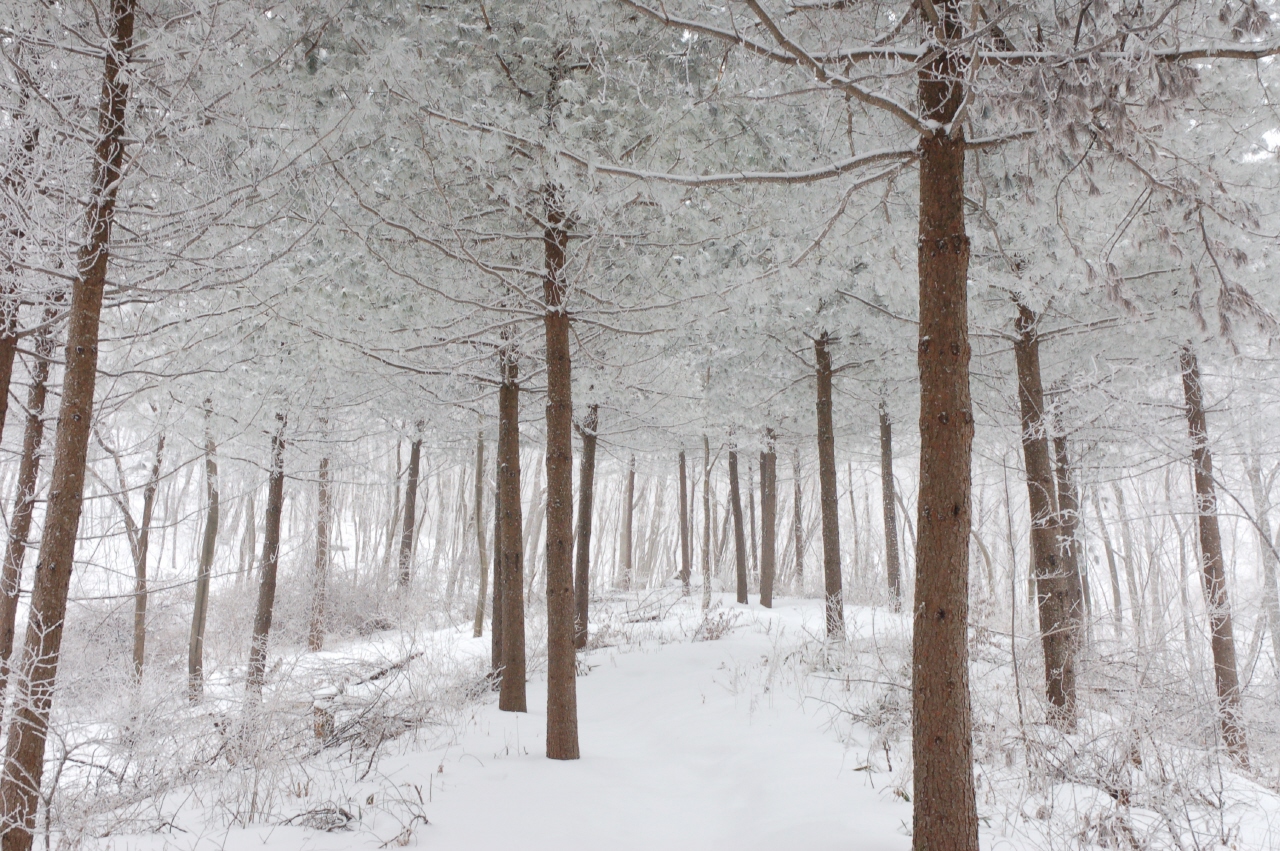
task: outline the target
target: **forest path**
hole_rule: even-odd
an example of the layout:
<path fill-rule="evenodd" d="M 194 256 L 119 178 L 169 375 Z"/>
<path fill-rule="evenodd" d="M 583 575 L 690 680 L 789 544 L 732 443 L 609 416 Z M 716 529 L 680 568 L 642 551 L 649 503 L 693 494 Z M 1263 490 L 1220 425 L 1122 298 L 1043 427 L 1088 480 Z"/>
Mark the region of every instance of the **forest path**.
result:
<path fill-rule="evenodd" d="M 779 849 L 885 851 L 909 848 L 910 807 L 884 786 L 884 776 L 856 770 L 868 760 L 865 752 L 846 750 L 825 726 L 826 715 L 819 705 L 802 703 L 797 688 L 781 683 L 778 664 L 806 630 L 821 626 L 821 613 L 814 601 L 782 602 L 772 613 L 754 605 L 742 611 L 732 632 L 718 640 L 654 644 L 620 653 L 606 648 L 585 655 L 590 673 L 577 679 L 582 759 L 561 763 L 544 758 L 545 680 L 535 676 L 530 683 L 528 714 L 504 713 L 488 705 L 457 745 L 437 752 L 388 759 L 381 765 L 387 779 L 429 787 L 428 826 L 416 828 L 413 845 L 444 851 L 484 851 L 488 849 Z"/>

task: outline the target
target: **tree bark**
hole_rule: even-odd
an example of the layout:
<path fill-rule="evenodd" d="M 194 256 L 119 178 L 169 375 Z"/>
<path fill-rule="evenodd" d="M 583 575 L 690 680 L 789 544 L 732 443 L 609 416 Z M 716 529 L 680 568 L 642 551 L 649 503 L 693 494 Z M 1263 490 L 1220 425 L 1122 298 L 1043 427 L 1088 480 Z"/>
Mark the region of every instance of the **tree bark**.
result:
<path fill-rule="evenodd" d="M 1049 720 L 1063 729 L 1074 729 L 1076 718 L 1076 659 L 1079 616 L 1074 583 L 1059 548 L 1062 533 L 1055 498 L 1055 488 L 1044 407 L 1035 313 L 1020 303 L 1014 344 L 1021 415 L 1021 435 L 1031 517 L 1031 556 L 1037 591 L 1037 601 L 1047 694 L 1050 704 Z"/>
<path fill-rule="evenodd" d="M 206 624 L 212 565 L 215 553 L 220 510 L 216 448 L 211 429 L 212 405 L 210 398 L 204 402 L 205 428 L 205 462 L 207 513 L 195 589 L 195 596 L 188 651 L 188 697 L 191 703 L 199 703 L 203 693 L 203 645 Z"/>
<path fill-rule="evenodd" d="M 546 192 L 546 225 L 543 236 L 545 271 L 543 293 L 545 306 L 544 321 L 547 354 L 546 461 L 547 478 L 546 549 L 548 636 L 547 755 L 551 759 L 579 759 L 576 682 L 572 512 L 572 413 L 570 327 L 563 275 L 568 239 L 568 224 L 559 191 L 549 186 Z"/>
<path fill-rule="evenodd" d="M 893 612 L 902 611 L 901 563 L 899 550 L 895 498 L 895 485 L 893 474 L 892 423 L 887 410 L 886 402 L 882 399 L 879 406 L 880 459 L 882 494 L 882 508 L 885 533 L 886 571 Z"/>
<path fill-rule="evenodd" d="M 777 509 L 776 454 L 773 431 L 769 430 L 766 436 L 767 444 L 766 450 L 760 456 L 761 545 L 760 556 L 760 602 L 763 607 L 772 608 L 776 569 L 776 521 Z"/>
<path fill-rule="evenodd" d="M 1179 355 L 1192 455 L 1201 555 L 1202 577 L 1211 630 L 1211 645 L 1219 704 L 1219 727 L 1228 752 L 1239 765 L 1248 766 L 1248 749 L 1241 716 L 1240 693 L 1231 613 L 1224 569 L 1220 532 L 1217 515 L 1212 456 L 1208 445 L 1207 426 L 1201 377 L 1196 356 L 1188 343 L 1180 349 Z"/>
<path fill-rule="evenodd" d="M 44 414 L 51 360 L 55 346 L 51 331 L 47 328 L 38 335 L 35 345 L 35 358 L 30 370 L 31 382 L 28 393 L 26 421 L 14 503 L 10 519 L 3 571 L 0 575 L 0 706 L 8 683 L 9 664 L 14 646 L 17 613 L 22 573 L 36 501 L 44 428 Z M 52 321 L 51 311 L 46 311 L 45 318 Z"/>
<path fill-rule="evenodd" d="M 817 396 L 817 425 L 819 468 L 819 491 L 822 526 L 825 614 L 827 639 L 843 640 L 845 633 L 842 592 L 838 511 L 838 488 L 836 470 L 832 402 L 832 363 L 830 351 L 831 337 L 825 330 L 815 341 L 815 349 Z"/>
<path fill-rule="evenodd" d="M 269 468 L 268 499 L 265 513 L 261 573 L 246 678 L 246 702 L 251 710 L 260 702 L 265 679 L 268 643 L 272 621 L 276 590 L 282 514 L 283 507 L 284 471 L 283 455 L 285 446 L 284 435 L 286 420 L 284 414 L 276 413 L 276 430 L 272 434 Z"/>
<path fill-rule="evenodd" d="M 978 851 L 968 660 L 968 573 L 973 416 L 969 384 L 970 350 L 967 321 L 967 279 L 969 248 L 964 216 L 965 137 L 962 125 L 921 138 L 919 172 L 919 339 L 921 464 L 917 522 L 912 701 L 914 809 L 912 838 L 914 851 Z M 964 98 L 963 14 L 959 0 L 935 2 L 937 48 L 917 74 L 922 118 L 948 129 Z"/>
<path fill-rule="evenodd" d="M 308 636 L 308 647 L 313 653 L 323 649 L 327 601 L 327 585 L 330 555 L 330 530 L 332 515 L 332 499 L 330 477 L 330 459 L 326 456 L 320 460 L 318 475 L 318 487 L 315 562 L 314 566 Z"/>
<path fill-rule="evenodd" d="M 419 433 L 412 442 L 403 505 L 403 515 L 402 534 L 399 544 L 398 567 L 398 583 L 401 588 L 407 588 L 412 579 L 413 553 L 415 537 L 416 509 L 422 439 Z M 422 424 L 418 423 L 419 432 Z"/>
<path fill-rule="evenodd" d="M 691 596 L 691 581 L 692 559 L 690 535 L 689 497 L 688 492 L 686 455 L 685 451 L 681 450 L 678 457 L 679 469 L 679 530 L 680 552 L 680 578 L 683 596 Z"/>
<path fill-rule="evenodd" d="M 479 586 L 473 626 L 473 637 L 482 637 L 485 611 L 488 593 L 488 575 L 489 569 L 486 537 L 484 527 L 484 508 L 483 504 L 484 484 L 484 440 L 482 431 L 478 434 L 477 443 L 474 491 L 474 515 L 478 557 L 478 568 Z"/>
<path fill-rule="evenodd" d="M 579 431 L 582 442 L 582 452 L 580 467 L 579 507 L 575 551 L 574 597 L 575 604 L 575 629 L 574 644 L 577 649 L 585 648 L 589 635 L 590 553 L 592 533 L 595 462 L 598 422 L 598 405 L 589 406 L 587 414 Z"/>
<path fill-rule="evenodd" d="M 502 711 L 527 712 L 523 566 L 520 447 L 519 442 L 519 402 L 518 367 L 514 351 L 507 345 L 502 350 L 502 381 L 499 400 L 500 410 L 498 460 L 501 507 L 502 603 L 502 677 L 499 706 Z"/>
<path fill-rule="evenodd" d="M 703 521 L 702 576 L 702 611 L 707 611 L 711 604 L 712 566 L 712 504 L 710 480 L 711 461 L 710 456 L 709 441 L 706 435 L 703 435 L 704 458 L 703 473 Z"/>
<path fill-rule="evenodd" d="M 792 530 L 794 546 L 796 581 L 797 587 L 802 594 L 804 587 L 804 564 L 803 560 L 804 542 L 804 531 L 803 527 L 801 474 L 799 448 L 793 453 L 793 507 Z"/>
<path fill-rule="evenodd" d="M 737 603 L 748 604 L 747 558 L 738 468 L 738 458 L 736 449 L 729 449 L 728 460 L 730 495 L 730 505 L 732 517 L 735 549 L 735 568 Z"/>
<path fill-rule="evenodd" d="M 43 758 L 59 658 L 66 606 L 82 504 L 87 453 L 94 403 L 101 309 L 111 244 L 111 233 L 124 153 L 124 135 L 129 75 L 124 69 L 133 48 L 135 0 L 112 0 L 108 22 L 109 42 L 105 54 L 92 179 L 85 217 L 87 240 L 79 249 L 69 315 L 62 398 L 55 440 L 55 454 L 25 643 L 15 670 L 19 681 L 6 742 L 5 761 L 0 786 L 0 823 L 7 827 L 0 842 L 2 851 L 30 851 L 43 771 Z"/>
<path fill-rule="evenodd" d="M 633 454 L 629 459 L 627 477 L 625 487 L 621 536 L 620 543 L 623 569 L 622 586 L 623 590 L 630 590 L 633 576 L 633 533 L 635 474 L 635 459 Z"/>

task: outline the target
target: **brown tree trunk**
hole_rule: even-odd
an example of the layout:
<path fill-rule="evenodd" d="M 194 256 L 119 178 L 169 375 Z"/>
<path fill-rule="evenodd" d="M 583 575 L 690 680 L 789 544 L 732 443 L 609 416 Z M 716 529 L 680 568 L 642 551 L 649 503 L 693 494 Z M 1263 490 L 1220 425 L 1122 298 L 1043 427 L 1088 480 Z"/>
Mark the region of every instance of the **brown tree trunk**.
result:
<path fill-rule="evenodd" d="M 264 522 L 263 549 L 261 559 L 261 573 L 250 648 L 246 681 L 246 699 L 249 708 L 255 708 L 260 701 L 265 678 L 268 644 L 276 591 L 282 514 L 284 497 L 284 468 L 283 464 L 285 415 L 277 413 L 276 428 L 272 435 L 269 467 L 268 496 Z"/>
<path fill-rule="evenodd" d="M 128 73 L 122 73 L 133 47 L 135 0 L 112 0 L 107 25 L 110 43 L 105 54 L 92 180 L 86 212 L 86 243 L 79 249 L 68 322 L 63 394 L 55 440 L 55 455 L 25 643 L 15 670 L 19 681 L 6 742 L 4 770 L 0 783 L 0 823 L 7 827 L 0 842 L 2 851 L 30 851 L 43 771 L 43 760 L 83 495 L 87 453 L 93 411 L 102 300 L 110 253 L 112 227 L 123 159 Z"/>
<path fill-rule="evenodd" d="M 730 503 L 733 525 L 737 603 L 748 604 L 747 559 L 738 469 L 738 457 L 735 449 L 730 449 L 728 455 Z"/>
<path fill-rule="evenodd" d="M 633 571 L 633 533 L 635 474 L 635 459 L 633 454 L 629 460 L 624 496 L 621 539 L 622 570 L 623 568 L 622 586 L 623 590 L 630 590 Z"/>
<path fill-rule="evenodd" d="M 575 603 L 575 629 L 574 644 L 577 649 L 585 648 L 589 635 L 590 555 L 593 515 L 595 459 L 598 423 L 598 405 L 589 406 L 587 415 L 579 431 L 582 442 L 582 452 L 580 467 L 579 507 L 575 551 L 574 597 Z"/>
<path fill-rule="evenodd" d="M 162 432 L 157 440 L 156 452 L 143 495 L 143 507 L 134 564 L 135 578 L 133 630 L 133 644 L 132 653 L 135 677 L 141 681 L 145 660 L 146 634 L 146 621 L 148 606 L 148 555 L 151 526 L 163 457 L 165 436 Z"/>
<path fill-rule="evenodd" d="M 214 559 L 220 512 L 216 447 L 211 430 L 212 402 L 206 398 L 204 405 L 206 439 L 205 444 L 205 461 L 207 512 L 195 590 L 195 596 L 188 651 L 188 698 L 193 703 L 199 702 L 203 692 L 203 645 L 206 623 L 212 564 Z"/>
<path fill-rule="evenodd" d="M 543 238 L 546 271 L 543 290 L 545 307 L 544 320 L 547 353 L 546 464 L 547 475 L 546 548 L 548 635 L 547 757 L 553 759 L 578 759 L 579 751 L 576 694 L 576 658 L 574 648 L 574 580 L 573 576 L 572 409 L 570 339 L 570 319 L 565 300 L 563 274 L 569 227 L 558 190 L 548 188 L 546 195 L 546 225 Z"/>
<path fill-rule="evenodd" d="M 1219 704 L 1219 723 L 1223 740 L 1231 757 L 1242 766 L 1248 766 L 1247 742 L 1242 724 L 1238 675 L 1232 623 L 1217 515 L 1212 456 L 1208 444 L 1207 427 L 1201 378 L 1196 355 L 1188 343 L 1181 348 L 1179 354 L 1192 454 L 1201 552 L 1202 579 L 1211 628 L 1211 645 Z"/>
<path fill-rule="evenodd" d="M 1014 344 L 1021 415 L 1021 434 L 1031 517 L 1031 547 L 1032 569 L 1035 577 L 1047 696 L 1051 705 L 1049 721 L 1066 729 L 1074 729 L 1076 717 L 1076 643 L 1078 616 L 1075 586 L 1059 547 L 1062 532 L 1055 500 L 1055 486 L 1045 417 L 1035 313 L 1020 303 Z"/>
<path fill-rule="evenodd" d="M 777 512 L 776 455 L 773 433 L 771 429 L 766 435 L 767 447 L 760 457 L 761 544 L 760 559 L 760 604 L 767 608 L 772 608 L 776 570 L 776 518 Z"/>
<path fill-rule="evenodd" d="M 711 461 L 708 437 L 703 435 L 704 455 L 703 478 L 703 543 L 701 564 L 702 570 L 702 611 L 708 610 L 711 604 L 712 568 L 712 553 L 713 549 L 712 534 L 712 504 L 710 480 Z"/>
<path fill-rule="evenodd" d="M 420 435 L 412 441 L 403 506 L 403 515 L 402 534 L 399 544 L 398 567 L 398 583 L 401 588 L 407 588 L 412 579 L 413 553 L 415 537 L 416 509 L 422 439 Z M 419 431 L 422 424 L 418 423 Z"/>
<path fill-rule="evenodd" d="M 973 420 L 969 381 L 970 349 L 967 322 L 967 278 L 969 247 L 964 218 L 965 139 L 962 125 L 921 138 L 919 172 L 919 336 L 921 468 L 918 504 L 913 649 L 913 848 L 917 851 L 978 851 L 968 660 L 968 596 L 971 465 Z M 936 41 L 942 45 L 917 72 L 921 117 L 948 129 L 963 100 L 962 11 L 959 0 L 934 2 Z"/>
<path fill-rule="evenodd" d="M 13 509 L 11 513 L 3 571 L 0 575 L 0 706 L 8 682 L 9 664 L 13 652 L 22 571 L 36 502 L 44 427 L 44 413 L 51 359 L 54 353 L 55 343 L 50 329 L 46 328 L 37 337 L 27 404 L 27 417 Z M 52 320 L 51 312 L 45 312 L 46 320 Z"/>
<path fill-rule="evenodd" d="M 686 456 L 685 451 L 681 450 L 678 457 L 679 467 L 679 529 L 680 551 L 680 579 L 682 587 L 682 594 L 687 597 L 691 595 L 691 575 L 692 565 L 691 538 Z"/>
<path fill-rule="evenodd" d="M 308 636 L 308 648 L 314 652 L 320 651 L 324 644 L 330 543 L 330 530 L 332 511 L 332 499 L 330 479 L 330 459 L 324 456 L 319 463 L 315 562 L 314 567 Z"/>
<path fill-rule="evenodd" d="M 902 611 L 901 563 L 899 550 L 895 500 L 895 485 L 893 474 L 892 423 L 887 411 L 886 402 L 882 399 L 879 406 L 880 458 L 882 493 L 882 509 L 885 534 L 886 570 L 893 611 Z"/>
<path fill-rule="evenodd" d="M 838 511 L 838 488 L 836 475 L 832 399 L 832 361 L 829 347 L 833 339 L 824 331 L 815 341 L 815 350 L 817 389 L 817 420 L 820 498 L 822 529 L 826 633 L 829 639 L 843 640 L 845 633 L 842 592 Z"/>
<path fill-rule="evenodd" d="M 799 448 L 793 453 L 793 506 L 792 529 L 795 559 L 796 582 L 798 590 L 803 594 L 804 586 L 804 564 L 803 560 L 804 542 L 804 531 L 803 527 L 801 474 Z"/>
<path fill-rule="evenodd" d="M 499 443 L 498 447 L 502 573 L 502 677 L 499 707 L 502 711 L 527 712 L 523 564 L 524 552 L 522 539 L 521 476 L 519 434 L 519 404 L 518 367 L 513 350 L 508 346 L 502 349 L 502 381 L 499 392 Z"/>
<path fill-rule="evenodd" d="M 484 508 L 483 504 L 484 482 L 484 447 L 483 430 L 478 434 L 477 443 L 474 491 L 474 514 L 478 553 L 478 565 L 479 587 L 473 625 L 473 637 L 482 637 L 485 611 L 488 593 L 488 580 L 489 568 L 486 537 L 484 527 Z"/>

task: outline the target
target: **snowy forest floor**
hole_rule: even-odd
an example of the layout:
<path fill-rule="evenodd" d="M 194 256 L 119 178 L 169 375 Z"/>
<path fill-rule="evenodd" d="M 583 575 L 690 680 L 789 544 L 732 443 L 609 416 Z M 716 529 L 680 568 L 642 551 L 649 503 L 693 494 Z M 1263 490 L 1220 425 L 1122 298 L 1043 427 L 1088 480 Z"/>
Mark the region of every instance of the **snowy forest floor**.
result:
<path fill-rule="evenodd" d="M 87 826 L 71 844 L 120 851 L 269 848 L 274 851 L 407 847 L 438 849 L 777 849 L 885 851 L 910 848 L 909 625 L 906 618 L 873 608 L 847 607 L 850 640 L 836 647 L 823 642 L 820 600 L 784 599 L 770 611 L 719 595 L 709 615 L 670 587 L 600 602 L 595 609 L 592 648 L 579 658 L 578 698 L 582 760 L 558 763 L 544 758 L 545 654 L 539 621 L 530 621 L 529 713 L 501 713 L 491 692 L 476 686 L 486 666 L 489 638 L 473 639 L 468 624 L 409 636 L 395 632 L 343 643 L 321 654 L 297 654 L 292 668 L 277 667 L 277 687 L 264 708 L 267 744 L 251 757 L 207 756 L 190 781 L 125 808 L 109 830 Z M 1026 722 L 1011 704 L 1007 644 L 1005 654 L 974 646 L 975 744 L 984 849 L 1110 848 L 1280 848 L 1280 795 L 1230 771 L 1205 750 L 1140 733 L 1126 739 L 1123 712 L 1095 713 L 1072 738 Z M 375 677 L 347 677 L 330 746 L 291 760 L 288 729 L 309 727 L 295 692 L 304 688 L 333 702 L 333 671 L 377 668 L 377 659 L 405 660 Z M 376 737 L 369 739 L 373 706 L 379 707 Z"/>

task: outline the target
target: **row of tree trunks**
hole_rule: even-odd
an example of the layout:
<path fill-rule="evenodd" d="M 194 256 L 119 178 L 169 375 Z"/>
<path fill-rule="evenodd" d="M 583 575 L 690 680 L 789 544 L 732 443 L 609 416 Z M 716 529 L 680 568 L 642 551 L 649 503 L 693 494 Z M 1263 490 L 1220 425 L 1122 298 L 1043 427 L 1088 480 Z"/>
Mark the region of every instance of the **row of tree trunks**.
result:
<path fill-rule="evenodd" d="M 825 330 L 814 342 L 815 350 L 817 397 L 817 429 L 819 472 L 819 492 L 822 526 L 825 610 L 827 639 L 842 640 L 845 635 L 842 589 L 838 511 L 838 486 L 836 475 L 832 393 L 832 361 L 830 347 L 834 340 Z"/>
<path fill-rule="evenodd" d="M 1202 577 L 1211 630 L 1211 645 L 1219 707 L 1218 717 L 1222 739 L 1231 757 L 1242 766 L 1248 767 L 1248 751 L 1241 715 L 1241 699 L 1231 613 L 1227 589 L 1218 519 L 1212 457 L 1209 446 L 1202 382 L 1197 357 L 1188 343 L 1180 349 L 1179 356 L 1192 455 L 1201 555 Z"/>
<path fill-rule="evenodd" d="M 246 677 L 246 695 L 247 707 L 251 712 L 260 702 L 265 680 L 268 647 L 277 583 L 282 511 L 283 507 L 285 430 L 286 420 L 284 414 L 276 414 L 276 428 L 272 434 L 269 466 L 268 497 L 265 515 L 260 577 Z"/>
<path fill-rule="evenodd" d="M 506 711 L 527 712 L 524 607 L 522 516 L 520 497 L 521 477 L 519 433 L 519 403 L 518 364 L 513 350 L 508 344 L 500 352 L 502 376 L 499 392 L 498 491 L 500 521 L 498 525 L 501 563 L 500 577 L 501 644 L 499 709 Z"/>
<path fill-rule="evenodd" d="M 315 653 L 323 648 L 327 602 L 327 591 L 330 550 L 330 529 L 332 518 L 332 497 L 330 477 L 330 459 L 324 456 L 319 463 L 317 489 L 317 513 L 315 559 L 312 580 L 311 605 L 309 615 L 308 648 Z"/>
<path fill-rule="evenodd" d="M 970 350 L 967 320 L 969 247 L 964 218 L 965 137 L 963 124 L 951 125 L 965 99 L 964 12 L 961 0 L 933 1 L 926 38 L 931 53 L 918 69 L 918 96 L 921 118 L 939 129 L 922 135 L 919 145 L 918 324 L 918 361 L 920 380 L 920 480 L 918 496 L 912 659 L 913 849 L 917 851 L 978 851 L 978 830 L 973 765 L 968 653 L 968 591 L 973 421 L 969 379 Z"/>
<path fill-rule="evenodd" d="M 85 215 L 86 242 L 79 251 L 69 313 L 62 397 L 55 440 L 54 461 L 25 642 L 17 664 L 14 706 L 6 739 L 4 771 L 0 781 L 0 847 L 5 851 L 30 851 L 43 773 L 45 748 L 83 496 L 88 444 L 93 416 L 101 310 L 109 260 L 117 194 L 121 183 L 129 74 L 125 69 L 133 49 L 135 0 L 111 0 L 107 30 L 92 178 Z"/>
<path fill-rule="evenodd" d="M 209 598 L 212 564 L 214 559 L 220 512 L 216 446 L 212 432 L 212 401 L 206 398 L 204 405 L 205 427 L 205 467 L 207 512 L 195 590 L 195 596 L 188 651 L 188 698 L 193 703 L 199 702 L 203 693 L 203 648 Z"/>
<path fill-rule="evenodd" d="M 773 433 L 771 429 L 766 435 L 766 449 L 760 455 L 761 537 L 760 568 L 760 604 L 767 608 L 772 608 L 776 569 L 776 524 L 777 508 L 776 453 Z"/>
<path fill-rule="evenodd" d="M 574 646 L 578 649 L 585 648 L 589 635 L 590 551 L 592 533 L 595 463 L 598 423 L 598 406 L 593 404 L 589 408 L 579 430 L 582 443 L 582 453 L 580 466 L 579 508 L 576 539 L 574 586 L 575 618 Z"/>
<path fill-rule="evenodd" d="M 1051 722 L 1065 729 L 1074 729 L 1076 721 L 1076 664 L 1082 614 L 1077 593 L 1078 578 L 1071 575 L 1071 563 L 1059 547 L 1063 534 L 1058 507 L 1055 503 L 1055 481 L 1050 452 L 1041 375 L 1036 313 L 1019 303 L 1014 348 L 1017 370 L 1023 450 L 1031 518 L 1031 542 L 1032 570 L 1036 583 L 1036 596 Z"/>

